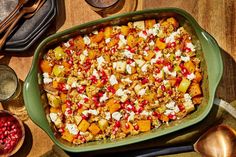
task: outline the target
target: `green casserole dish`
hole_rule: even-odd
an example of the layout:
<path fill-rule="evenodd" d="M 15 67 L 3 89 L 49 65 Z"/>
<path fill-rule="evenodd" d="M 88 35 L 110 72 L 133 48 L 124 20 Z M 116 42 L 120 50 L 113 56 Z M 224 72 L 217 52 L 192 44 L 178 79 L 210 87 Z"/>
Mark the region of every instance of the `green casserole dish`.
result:
<path fill-rule="evenodd" d="M 207 32 L 202 29 L 190 14 L 178 8 L 165 8 L 161 9 L 155 9 L 138 11 L 109 17 L 86 23 L 52 35 L 43 40 L 37 48 L 35 52 L 31 69 L 25 81 L 23 91 L 24 101 L 29 115 L 34 123 L 35 123 L 47 133 L 54 143 L 66 151 L 75 152 L 84 152 L 116 147 L 139 142 L 150 139 L 159 137 L 179 130 L 190 126 L 199 122 L 205 118 L 213 106 L 213 101 L 215 94 L 216 88 L 221 78 L 223 70 L 223 66 L 219 47 L 216 42 Z M 169 123 L 169 125 L 163 125 L 156 129 L 138 135 L 126 137 L 127 138 L 112 141 L 108 140 L 104 141 L 89 142 L 85 144 L 75 145 L 70 144 L 55 136 L 52 128 L 47 118 L 45 108 L 48 104 L 44 99 L 42 94 L 43 92 L 40 86 L 41 78 L 41 74 L 39 70 L 39 63 L 44 53 L 46 53 L 48 49 L 53 47 L 58 43 L 66 40 L 79 34 L 86 34 L 93 31 L 95 29 L 111 25 L 120 25 L 132 21 L 137 21 L 147 19 L 155 19 L 164 18 L 167 17 L 175 17 L 185 29 L 192 33 L 195 45 L 197 45 L 197 55 L 201 58 L 202 62 L 201 66 L 204 72 L 202 87 L 204 99 L 196 111 L 190 114 L 186 118 Z"/>

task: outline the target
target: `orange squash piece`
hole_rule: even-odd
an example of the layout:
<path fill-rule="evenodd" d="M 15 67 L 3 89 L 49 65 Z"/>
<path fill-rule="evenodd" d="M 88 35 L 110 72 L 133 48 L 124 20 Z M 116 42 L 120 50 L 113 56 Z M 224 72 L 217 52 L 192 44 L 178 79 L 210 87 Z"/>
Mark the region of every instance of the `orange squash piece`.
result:
<path fill-rule="evenodd" d="M 148 29 L 152 28 L 156 23 L 155 19 L 148 19 L 150 20 L 145 20 L 145 28 Z"/>
<path fill-rule="evenodd" d="M 94 123 L 92 123 L 89 128 L 88 128 L 90 132 L 94 135 L 96 135 L 100 132 L 100 128 Z"/>
<path fill-rule="evenodd" d="M 150 120 L 140 120 L 138 121 L 137 122 L 138 127 L 139 125 L 139 129 L 141 132 L 145 132 L 150 130 L 151 128 L 151 124 Z"/>
<path fill-rule="evenodd" d="M 87 131 L 88 127 L 89 129 L 90 123 L 89 122 L 83 119 L 80 124 L 79 123 L 78 129 L 83 132 Z"/>
<path fill-rule="evenodd" d="M 43 72 L 47 73 L 51 73 L 52 71 L 52 67 L 50 66 L 50 62 L 45 60 L 42 60 L 40 64 L 40 67 L 42 71 Z"/>
<path fill-rule="evenodd" d="M 119 102 L 118 102 L 114 99 L 109 99 L 107 103 L 106 102 L 107 107 L 108 105 L 109 111 L 111 114 L 119 110 L 120 109 L 120 105 Z"/>

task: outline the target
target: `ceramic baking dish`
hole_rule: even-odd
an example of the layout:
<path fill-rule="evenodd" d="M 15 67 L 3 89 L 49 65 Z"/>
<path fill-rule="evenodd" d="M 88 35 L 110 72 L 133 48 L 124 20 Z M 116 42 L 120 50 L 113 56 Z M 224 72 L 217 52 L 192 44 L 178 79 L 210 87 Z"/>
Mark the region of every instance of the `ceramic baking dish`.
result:
<path fill-rule="evenodd" d="M 219 48 L 216 42 L 207 32 L 202 29 L 192 16 L 183 10 L 175 8 L 163 8 L 161 9 L 155 9 L 138 11 L 114 16 L 109 17 L 86 23 L 66 30 L 55 34 L 48 37 L 40 43 L 35 52 L 31 69 L 25 81 L 23 91 L 25 104 L 29 115 L 33 121 L 47 133 L 55 144 L 67 151 L 74 152 L 82 152 L 91 151 L 115 147 L 127 145 L 133 143 L 135 143 L 169 134 L 197 123 L 204 119 L 208 114 L 212 107 L 216 88 L 221 78 L 223 69 L 222 61 Z M 195 38 L 193 41 L 197 46 L 198 44 L 197 53 L 202 60 L 201 66 L 204 71 L 203 83 L 202 86 L 204 98 L 196 111 L 184 118 L 174 122 L 170 122 L 168 126 L 164 125 L 148 132 L 118 140 L 112 141 L 109 140 L 103 141 L 90 142 L 85 144 L 78 145 L 78 146 L 70 144 L 59 138 L 54 136 L 53 130 L 48 121 L 46 115 L 44 108 L 47 104 L 47 102 L 43 101 L 41 95 L 43 92 L 40 87 L 41 75 L 39 69 L 39 63 L 44 53 L 46 53 L 48 49 L 53 47 L 60 42 L 65 41 L 79 34 L 85 34 L 90 32 L 97 28 L 100 28 L 109 25 L 117 25 L 124 24 L 130 21 L 135 21 L 147 19 L 157 19 L 172 16 L 177 18 L 181 25 L 190 31 Z"/>

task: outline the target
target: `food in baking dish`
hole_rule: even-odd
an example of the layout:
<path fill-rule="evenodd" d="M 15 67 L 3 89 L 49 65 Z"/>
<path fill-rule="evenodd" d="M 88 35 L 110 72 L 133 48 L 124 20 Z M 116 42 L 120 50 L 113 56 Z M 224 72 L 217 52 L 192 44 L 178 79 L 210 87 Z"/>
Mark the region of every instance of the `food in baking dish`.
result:
<path fill-rule="evenodd" d="M 203 74 L 200 65 L 201 61 L 196 54 L 196 47 L 192 41 L 191 34 L 178 24 L 178 22 L 174 17 L 156 20 L 152 19 L 142 21 L 130 22 L 126 25 L 116 26 L 108 26 L 92 32 L 86 35 L 80 35 L 70 39 L 54 48 L 49 50 L 44 56 L 40 63 L 40 67 L 43 74 L 43 87 L 46 92 L 47 97 L 50 107 L 48 116 L 56 131 L 65 140 L 75 144 L 104 139 L 116 139 L 123 138 L 129 135 L 135 135 L 142 132 L 146 132 L 163 124 L 168 125 L 168 122 L 184 118 L 188 114 L 195 110 L 202 100 L 202 94 L 201 83 Z"/>

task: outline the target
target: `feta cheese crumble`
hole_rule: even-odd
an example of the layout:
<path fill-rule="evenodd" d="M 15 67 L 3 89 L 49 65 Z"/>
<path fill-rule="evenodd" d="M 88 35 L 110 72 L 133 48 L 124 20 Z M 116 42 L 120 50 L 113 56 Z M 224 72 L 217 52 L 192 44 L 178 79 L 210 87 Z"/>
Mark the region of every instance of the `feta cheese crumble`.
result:
<path fill-rule="evenodd" d="M 78 129 L 76 125 L 74 124 L 66 124 L 66 129 L 68 129 L 68 130 L 71 134 L 76 135 L 78 134 Z"/>
<path fill-rule="evenodd" d="M 120 112 L 115 112 L 113 113 L 112 114 L 112 118 L 118 121 L 119 121 L 122 116 Z"/>
<path fill-rule="evenodd" d="M 84 43 L 87 45 L 91 44 L 90 43 L 90 39 L 86 34 L 83 38 Z"/>
<path fill-rule="evenodd" d="M 109 80 L 111 85 L 113 86 L 114 85 L 118 83 L 117 79 L 116 79 L 115 75 L 111 75 Z"/>

